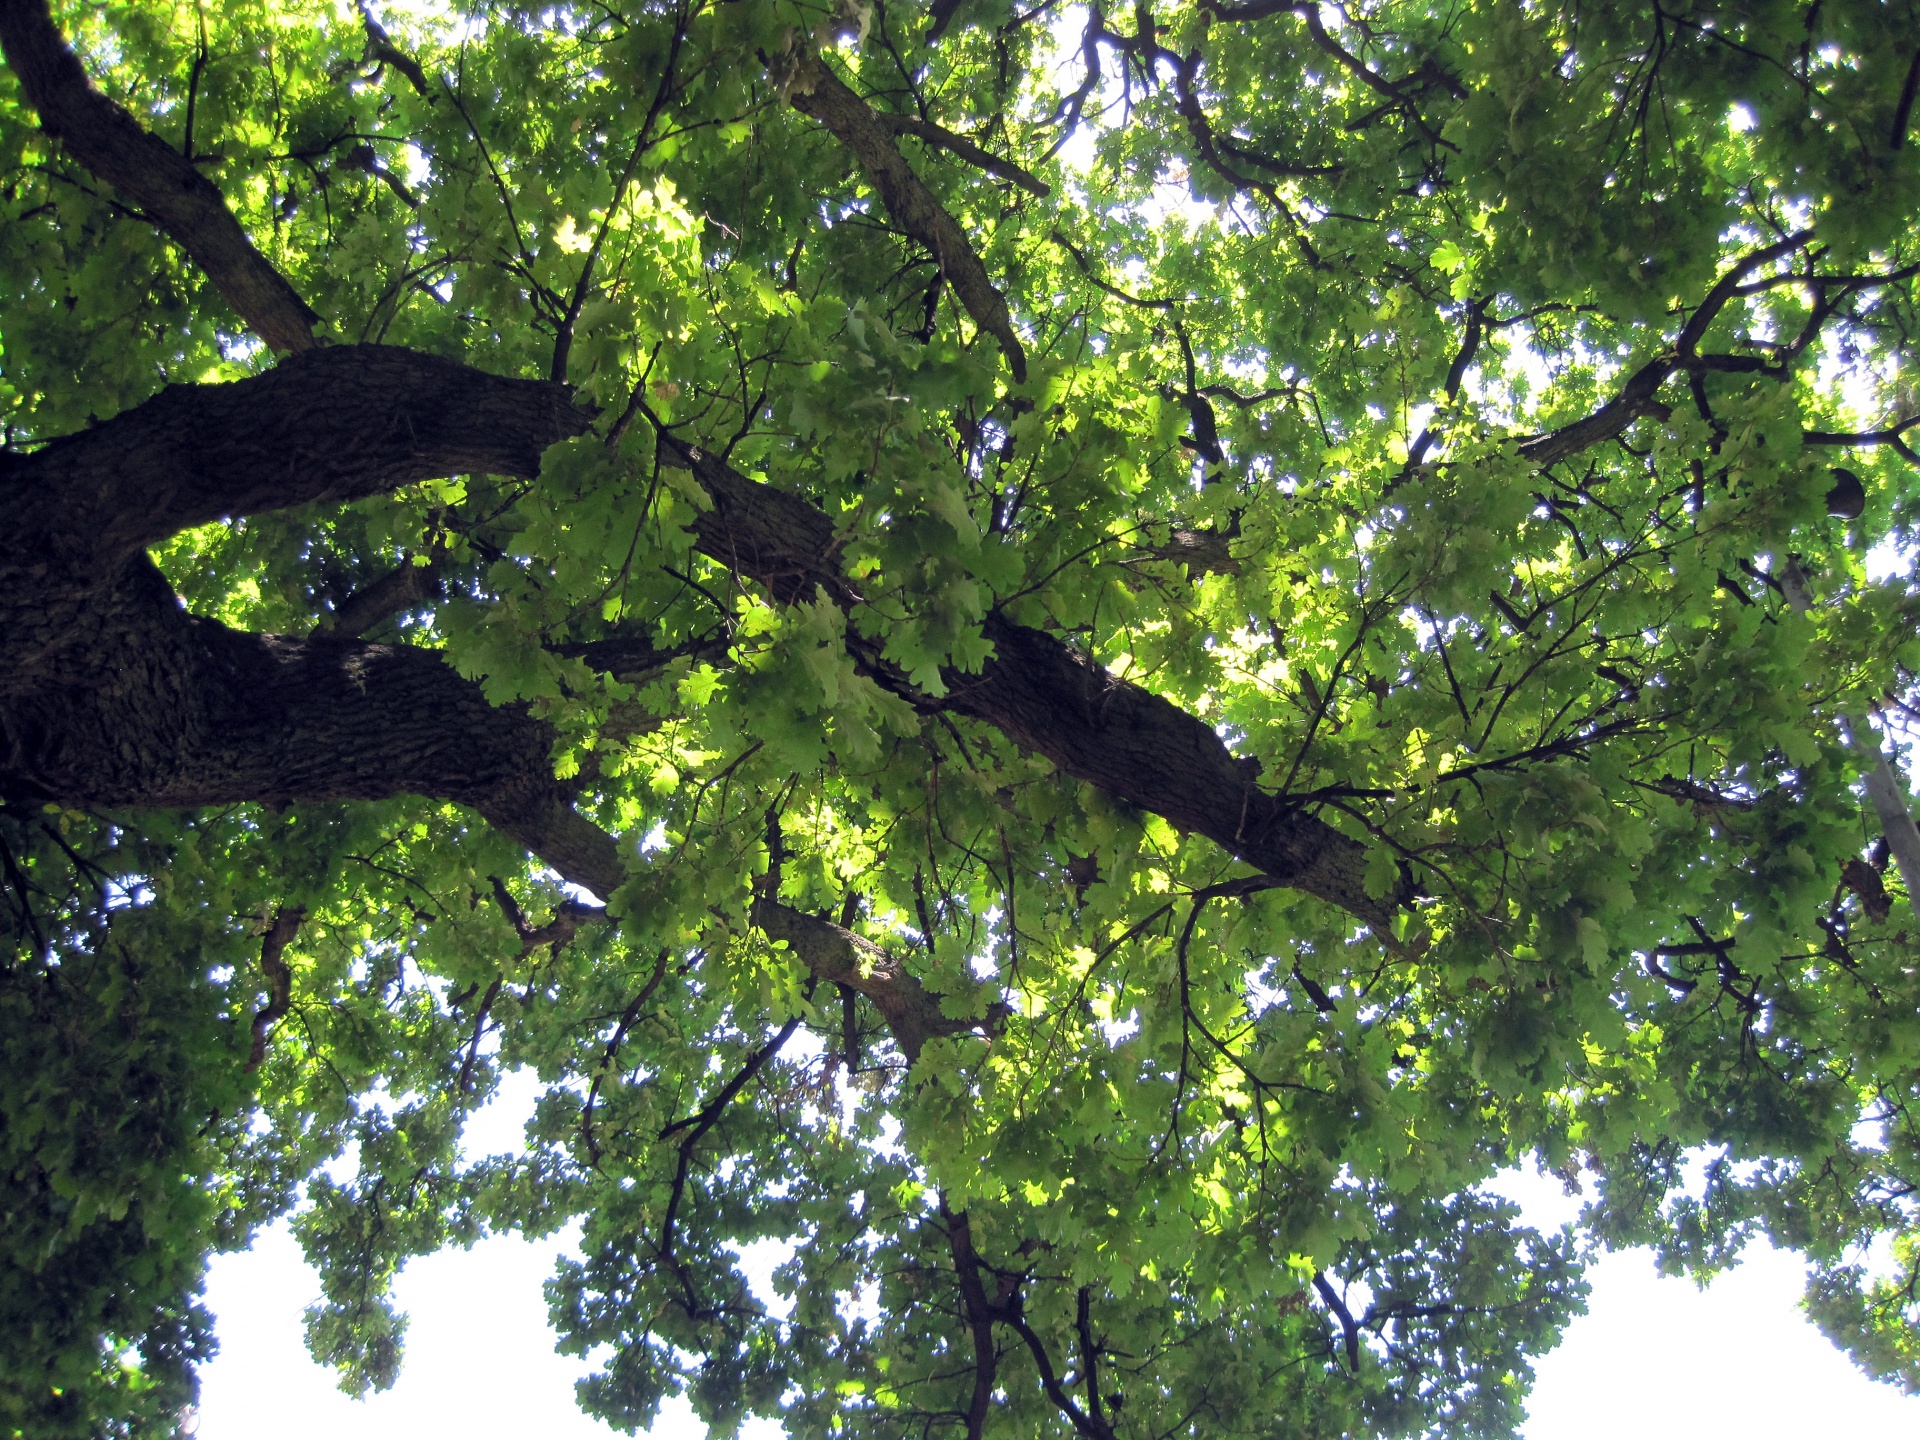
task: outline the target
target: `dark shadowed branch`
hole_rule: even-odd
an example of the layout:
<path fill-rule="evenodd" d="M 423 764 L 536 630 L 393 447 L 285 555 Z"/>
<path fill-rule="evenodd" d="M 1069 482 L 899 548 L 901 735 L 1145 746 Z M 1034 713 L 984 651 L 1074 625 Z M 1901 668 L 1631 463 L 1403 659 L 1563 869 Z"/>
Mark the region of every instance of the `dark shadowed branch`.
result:
<path fill-rule="evenodd" d="M 1671 409 L 1657 397 L 1667 380 L 1693 360 L 1698 344 L 1749 275 L 1763 266 L 1807 247 L 1813 241 L 1813 231 L 1802 231 L 1749 253 L 1723 274 L 1689 318 L 1670 350 L 1637 369 L 1610 401 L 1586 417 L 1519 445 L 1520 455 L 1544 468 L 1624 433 L 1638 419 L 1651 414 L 1664 419 Z"/>
<path fill-rule="evenodd" d="M 0 0 L 0 46 L 47 133 L 63 142 L 74 157 L 150 217 L 187 251 L 242 319 L 275 351 L 292 352 L 313 348 L 319 318 L 248 239 L 217 189 L 187 158 L 143 127 L 130 113 L 95 88 L 53 22 L 44 0 Z"/>
<path fill-rule="evenodd" d="M 25 457 L 8 457 L 0 500 L 0 530 L 54 532 L 84 538 L 99 563 L 114 561 L 195 525 L 308 504 L 362 499 L 418 480 L 475 472 L 533 477 L 548 446 L 586 430 L 592 419 L 561 385 L 499 377 L 437 357 L 393 347 L 340 345 L 295 356 L 263 374 L 224 384 L 176 385 L 104 424 L 53 442 Z"/>
<path fill-rule="evenodd" d="M 292 973 L 284 958 L 285 948 L 291 943 L 304 919 L 304 909 L 298 905 L 279 908 L 268 927 L 262 941 L 261 970 L 268 983 L 269 1001 L 255 1013 L 251 1025 L 251 1049 L 243 1070 L 248 1073 L 256 1071 L 264 1059 L 273 1028 L 289 1011 L 291 1004 Z"/>
<path fill-rule="evenodd" d="M 946 710 L 980 719 L 1072 775 L 1206 837 L 1285 884 L 1335 903 L 1386 935 L 1393 907 L 1366 894 L 1364 846 L 1292 802 L 1258 788 L 1258 763 L 1234 756 L 1212 727 L 1161 697 L 1118 677 L 1053 636 L 992 614 L 983 627 L 996 652 L 976 674 L 948 668 L 941 674 L 948 695 L 937 698 L 920 693 L 850 631 L 848 648 L 857 665 L 920 708 Z M 715 503 L 692 523 L 699 548 L 791 603 L 823 591 L 845 607 L 861 604 L 861 595 L 835 563 L 836 541 L 830 519 L 804 501 L 739 473 L 710 453 L 662 435 L 662 457 L 689 468 Z"/>

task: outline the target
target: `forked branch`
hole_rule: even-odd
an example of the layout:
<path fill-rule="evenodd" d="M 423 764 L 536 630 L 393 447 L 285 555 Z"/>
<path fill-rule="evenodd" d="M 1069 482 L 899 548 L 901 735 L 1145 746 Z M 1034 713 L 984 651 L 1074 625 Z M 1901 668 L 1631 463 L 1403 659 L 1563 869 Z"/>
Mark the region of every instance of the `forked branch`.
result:
<path fill-rule="evenodd" d="M 1005 296 L 993 283 L 967 235 L 904 158 L 895 137 L 897 129 L 853 91 L 810 50 L 795 49 L 785 78 L 788 98 L 795 108 L 821 122 L 853 155 L 897 225 L 912 238 L 932 251 L 941 273 L 976 324 L 999 342 L 1017 383 L 1027 378 L 1024 349 L 1013 327 Z"/>
<path fill-rule="evenodd" d="M 915 117 L 884 112 L 875 112 L 884 125 L 898 134 L 911 134 L 930 146 L 947 151 L 959 159 L 987 173 L 1016 185 L 1041 199 L 1052 194 L 1051 187 L 1021 167 L 984 149 L 976 143 L 941 126 Z"/>

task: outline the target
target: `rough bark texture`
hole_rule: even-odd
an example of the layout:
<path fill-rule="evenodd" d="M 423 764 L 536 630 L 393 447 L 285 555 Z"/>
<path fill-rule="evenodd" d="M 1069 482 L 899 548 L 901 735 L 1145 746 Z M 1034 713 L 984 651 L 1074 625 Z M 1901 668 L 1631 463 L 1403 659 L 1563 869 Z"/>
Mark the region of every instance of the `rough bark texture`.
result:
<path fill-rule="evenodd" d="M 338 347 L 294 358 L 265 376 L 228 385 L 174 387 L 98 429 L 54 443 L 0 469 L 0 542 L 0 723 L 10 784 L 72 803 L 167 806 L 426 795 L 474 805 L 574 880 L 606 894 L 622 873 L 610 840 L 573 813 L 549 769 L 550 733 L 518 710 L 493 708 L 434 654 L 324 633 L 305 638 L 241 634 L 184 614 L 143 552 L 147 544 L 212 517 L 369 495 L 418 479 L 470 470 L 534 474 L 544 446 L 587 425 L 562 386 L 493 378 L 432 357 L 374 347 Z M 1388 911 L 1365 894 L 1360 844 L 1256 786 L 1257 766 L 1236 757 L 1205 722 L 1111 674 L 1052 636 L 993 616 L 987 629 L 997 651 L 978 674 L 949 672 L 945 700 L 907 692 L 922 709 L 944 708 L 988 723 L 1073 776 L 1213 840 L 1283 883 L 1322 897 L 1379 927 Z M 740 474 L 705 452 L 667 440 L 669 456 L 692 469 L 715 503 L 695 524 L 699 547 L 789 603 L 824 592 L 851 609 L 862 599 L 836 562 L 832 522 L 808 502 Z M 882 682 L 904 691 L 904 680 L 855 636 L 855 658 Z"/>
<path fill-rule="evenodd" d="M 221 385 L 172 385 L 132 411 L 24 456 L 7 456 L 0 474 L 0 525 L 76 532 L 95 553 L 123 556 L 197 524 L 304 504 L 365 498 L 415 481 L 474 471 L 532 477 L 551 443 L 586 431 L 592 415 L 574 406 L 565 386 L 493 376 L 454 362 L 397 347 L 337 346 L 291 358 L 264 374 Z"/>
<path fill-rule="evenodd" d="M 237 312 L 274 351 L 293 352 L 315 347 L 314 328 L 321 320 L 249 240 L 214 185 L 183 155 L 143 128 L 131 114 L 91 86 L 80 63 L 51 20 L 45 0 L 0 0 L 0 46 L 47 133 L 63 142 L 74 157 L 150 217 L 186 250 Z"/>
<path fill-rule="evenodd" d="M 411 351 L 348 347 L 306 353 L 259 377 L 225 385 L 174 386 L 117 419 L 24 456 L 0 456 L 0 781 L 8 790 L 77 806 L 167 807 L 384 798 L 409 793 L 468 803 L 578 883 L 607 894 L 625 873 L 610 838 L 577 815 L 551 770 L 552 732 L 518 707 L 497 708 L 433 652 L 324 633 L 305 638 L 244 633 L 186 613 L 144 548 L 182 529 L 220 517 L 372 495 L 412 481 L 473 470 L 534 475 L 544 446 L 587 426 L 561 386 L 501 379 Z"/>
<path fill-rule="evenodd" d="M 64 651 L 96 644 L 88 610 L 142 549 L 194 525 L 304 504 L 364 498 L 414 481 L 474 471 L 533 476 L 548 444 L 586 429 L 591 417 L 572 405 L 565 387 L 495 377 L 434 357 L 396 348 L 346 345 L 295 356 L 268 373 L 229 384 L 170 386 L 148 402 L 97 427 L 51 443 L 27 456 L 0 455 L 0 628 L 9 664 L 0 675 L 0 692 L 39 683 L 37 676 Z"/>
<path fill-rule="evenodd" d="M 348 637 L 363 636 L 394 617 L 442 598 L 443 589 L 437 567 L 433 564 L 416 565 L 408 554 L 400 565 L 350 595 L 316 625 L 317 630 Z"/>
<path fill-rule="evenodd" d="M 146 808 L 381 799 L 409 793 L 469 804 L 575 881 L 606 895 L 624 873 L 610 839 L 573 812 L 567 790 L 552 777 L 552 731 L 517 707 L 496 707 L 432 651 L 324 635 L 306 638 L 245 633 L 185 612 L 150 559 L 133 557 L 79 615 L 91 638 L 29 676 L 10 664 L 0 702 L 0 783 L 11 791 L 75 806 Z"/>
<path fill-rule="evenodd" d="M 1049 634 L 992 616 L 984 628 L 996 651 L 977 676 L 944 670 L 951 708 L 987 722 L 1024 747 L 1045 756 L 1064 772 L 1168 820 L 1179 829 L 1201 834 L 1278 881 L 1338 905 L 1388 937 L 1390 909 L 1365 893 L 1365 847 L 1333 827 L 1257 787 L 1258 761 L 1234 756 L 1213 728 L 1165 699 L 1117 677 Z"/>

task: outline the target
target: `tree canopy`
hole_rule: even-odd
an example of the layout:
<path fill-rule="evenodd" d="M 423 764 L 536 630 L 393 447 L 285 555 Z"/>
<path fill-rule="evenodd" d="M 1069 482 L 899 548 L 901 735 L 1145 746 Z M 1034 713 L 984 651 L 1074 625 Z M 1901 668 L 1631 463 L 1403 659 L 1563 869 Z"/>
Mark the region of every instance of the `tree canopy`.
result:
<path fill-rule="evenodd" d="M 351 1389 L 392 1383 L 405 1331 L 385 1296 L 406 1259 L 495 1230 L 583 1233 L 547 1291 L 561 1345 L 596 1361 L 585 1408 L 631 1430 L 680 1392 L 719 1434 L 768 1415 L 799 1437 L 1319 1437 L 1513 1434 L 1536 1358 L 1580 1309 L 1592 1246 L 1655 1244 L 1669 1269 L 1707 1274 L 1759 1233 L 1808 1257 L 1810 1312 L 1872 1374 L 1920 1390 L 1920 837 L 1872 716 L 1899 717 L 1920 664 L 1920 598 L 1900 563 L 1920 514 L 1918 8 L 1909 0 L 1366 3 L 651 0 L 368 7 L 303 0 L 0 0 L 0 1420 L 13 1436 L 170 1435 L 214 1337 L 196 1298 L 205 1257 L 288 1211 L 324 1286 L 309 1342 Z M 1541 1235 L 1480 1186 L 1513 1164 L 1544 1165 L 1590 1198 L 1579 1227 Z M 460 1128 L 511 1068 L 543 1083 L 524 1154 L 466 1155 Z M 774 1296 L 745 1283 L 742 1247 L 786 1246 Z"/>

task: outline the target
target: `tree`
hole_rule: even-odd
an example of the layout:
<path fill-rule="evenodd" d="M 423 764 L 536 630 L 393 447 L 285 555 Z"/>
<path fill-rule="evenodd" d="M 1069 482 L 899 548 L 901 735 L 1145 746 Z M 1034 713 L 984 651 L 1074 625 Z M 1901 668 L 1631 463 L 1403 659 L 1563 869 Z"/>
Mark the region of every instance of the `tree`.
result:
<path fill-rule="evenodd" d="M 1671 1268 L 1708 1273 L 1759 1232 L 1808 1255 L 1812 1313 L 1871 1373 L 1920 1389 L 1919 832 L 1867 714 L 1900 715 L 1920 657 L 1912 586 L 1868 579 L 1868 551 L 1914 539 L 1918 23 L 1907 4 L 1242 4 L 675 0 L 426 9 L 1 0 L 0 868 L 6 880 L 0 1370 L 13 1435 L 169 1434 L 212 1337 L 194 1299 L 204 1255 L 289 1209 L 326 1290 L 308 1333 L 350 1388 L 391 1383 L 405 1327 L 383 1296 L 405 1258 L 494 1229 L 586 1228 L 548 1293 L 563 1346 L 607 1357 L 582 1403 L 631 1429 L 679 1390 L 722 1432 L 758 1413 L 803 1436 L 1508 1435 L 1538 1356 L 1579 1308 L 1588 1246 L 1655 1243 Z M 1537 1235 L 1476 1186 L 1525 1160 L 1592 1187 L 1580 1233 Z M 464 1157 L 459 1128 L 509 1066 L 546 1083 L 524 1156 Z M 737 1246 L 787 1243 L 777 1306 L 742 1281 Z"/>

